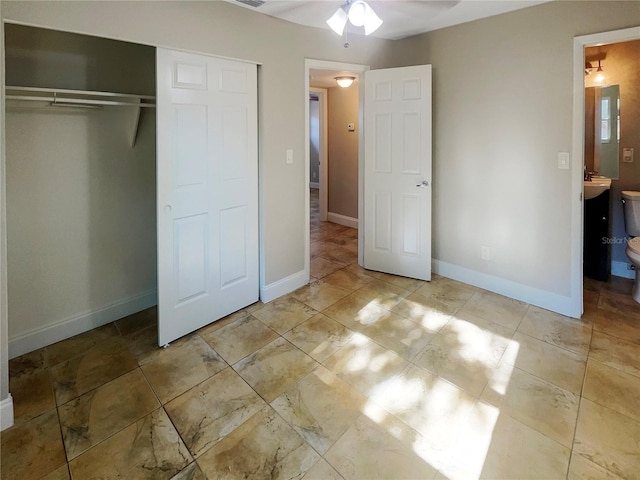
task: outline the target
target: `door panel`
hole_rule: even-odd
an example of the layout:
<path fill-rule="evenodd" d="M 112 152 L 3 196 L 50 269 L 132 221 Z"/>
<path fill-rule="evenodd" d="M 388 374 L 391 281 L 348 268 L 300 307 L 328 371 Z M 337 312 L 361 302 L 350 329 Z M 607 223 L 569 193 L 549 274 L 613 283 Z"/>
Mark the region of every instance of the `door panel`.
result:
<path fill-rule="evenodd" d="M 159 345 L 163 345 L 258 300 L 258 220 L 257 135 L 257 70 L 255 65 L 158 48 L 157 52 L 158 202 Z"/>
<path fill-rule="evenodd" d="M 365 218 L 364 253 L 364 266 L 369 269 L 426 280 L 431 279 L 431 170 L 432 166 L 431 141 L 431 66 L 423 66 L 367 71 L 365 75 L 365 106 L 364 214 Z"/>

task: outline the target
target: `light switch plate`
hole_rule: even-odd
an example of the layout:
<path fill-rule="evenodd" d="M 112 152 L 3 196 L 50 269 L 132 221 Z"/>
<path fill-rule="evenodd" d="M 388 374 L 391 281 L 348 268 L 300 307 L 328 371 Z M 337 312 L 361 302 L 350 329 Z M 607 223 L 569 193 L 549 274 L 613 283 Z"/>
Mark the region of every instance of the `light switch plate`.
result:
<path fill-rule="evenodd" d="M 632 148 L 623 148 L 623 163 L 632 163 L 633 161 L 634 153 L 634 149 Z"/>
<path fill-rule="evenodd" d="M 558 152 L 558 168 L 561 169 L 569 169 L 570 157 L 569 152 Z"/>
<path fill-rule="evenodd" d="M 293 162 L 293 150 L 291 149 L 287 149 L 286 154 L 286 163 L 288 164 L 292 164 Z"/>

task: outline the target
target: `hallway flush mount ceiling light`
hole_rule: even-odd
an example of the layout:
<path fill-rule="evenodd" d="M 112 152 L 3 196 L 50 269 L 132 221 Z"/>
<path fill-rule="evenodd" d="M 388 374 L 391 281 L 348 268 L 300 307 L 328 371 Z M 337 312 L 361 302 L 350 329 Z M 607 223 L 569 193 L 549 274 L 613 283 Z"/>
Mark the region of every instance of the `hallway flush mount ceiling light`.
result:
<path fill-rule="evenodd" d="M 340 87 L 345 88 L 350 87 L 353 83 L 355 79 L 355 77 L 351 76 L 338 76 L 340 77 L 335 77 L 335 79 L 337 83 Z"/>
<path fill-rule="evenodd" d="M 347 0 L 334 14 L 331 18 L 326 21 L 330 28 L 339 35 L 343 34 L 346 25 L 348 20 L 353 25 L 357 27 L 364 27 L 365 36 L 374 32 L 382 25 L 383 21 L 379 18 L 371 7 L 364 0 Z"/>

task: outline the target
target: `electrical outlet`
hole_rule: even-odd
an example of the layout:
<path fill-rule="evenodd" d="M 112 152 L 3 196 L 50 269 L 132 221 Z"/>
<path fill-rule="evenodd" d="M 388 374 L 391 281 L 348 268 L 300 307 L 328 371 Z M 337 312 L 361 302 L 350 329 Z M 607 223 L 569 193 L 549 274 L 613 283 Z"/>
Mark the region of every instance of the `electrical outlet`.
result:
<path fill-rule="evenodd" d="M 634 153 L 634 149 L 632 148 L 623 148 L 623 163 L 632 163 L 633 161 Z"/>
<path fill-rule="evenodd" d="M 483 260 L 487 260 L 487 261 L 491 260 L 491 256 L 490 247 L 486 246 L 481 246 L 481 259 Z"/>

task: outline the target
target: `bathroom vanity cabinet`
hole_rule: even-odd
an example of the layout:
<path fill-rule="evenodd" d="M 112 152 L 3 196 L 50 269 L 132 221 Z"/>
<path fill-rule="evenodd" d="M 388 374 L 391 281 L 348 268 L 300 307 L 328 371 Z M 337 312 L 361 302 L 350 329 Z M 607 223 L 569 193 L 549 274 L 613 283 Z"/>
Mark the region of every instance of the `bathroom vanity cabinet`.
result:
<path fill-rule="evenodd" d="M 594 198 L 585 201 L 584 208 L 584 247 L 583 260 L 584 276 L 601 281 L 607 281 L 609 274 L 609 256 L 610 248 L 609 244 L 610 192 L 607 190 Z"/>

